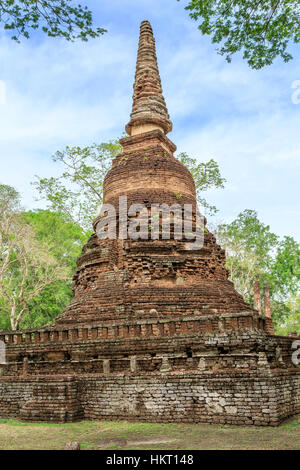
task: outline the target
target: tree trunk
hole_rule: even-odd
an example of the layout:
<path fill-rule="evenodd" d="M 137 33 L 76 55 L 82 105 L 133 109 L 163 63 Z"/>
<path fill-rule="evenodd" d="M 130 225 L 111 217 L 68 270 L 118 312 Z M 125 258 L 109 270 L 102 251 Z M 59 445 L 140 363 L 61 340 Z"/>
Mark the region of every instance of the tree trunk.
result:
<path fill-rule="evenodd" d="M 16 330 L 17 328 L 17 322 L 15 318 L 16 311 L 16 307 L 14 304 L 11 308 L 11 312 L 10 317 L 11 326 L 12 330 Z"/>

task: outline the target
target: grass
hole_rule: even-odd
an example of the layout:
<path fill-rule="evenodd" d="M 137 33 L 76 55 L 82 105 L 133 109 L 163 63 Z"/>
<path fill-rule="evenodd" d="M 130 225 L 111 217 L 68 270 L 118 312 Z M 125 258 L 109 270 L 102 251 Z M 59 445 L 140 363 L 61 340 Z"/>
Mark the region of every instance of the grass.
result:
<path fill-rule="evenodd" d="M 80 441 L 82 449 L 101 450 L 140 450 L 144 449 L 151 450 L 196 450 L 209 449 L 226 450 L 237 449 L 270 450 L 300 450 L 300 417 L 299 417 L 276 428 L 272 427 L 238 427 L 223 425 L 195 424 L 161 424 L 118 422 L 83 421 L 76 423 L 61 424 L 25 423 L 11 419 L 0 419 L 0 450 L 23 450 L 27 449 L 40 450 L 56 450 L 63 449 L 65 444 L 70 441 Z"/>

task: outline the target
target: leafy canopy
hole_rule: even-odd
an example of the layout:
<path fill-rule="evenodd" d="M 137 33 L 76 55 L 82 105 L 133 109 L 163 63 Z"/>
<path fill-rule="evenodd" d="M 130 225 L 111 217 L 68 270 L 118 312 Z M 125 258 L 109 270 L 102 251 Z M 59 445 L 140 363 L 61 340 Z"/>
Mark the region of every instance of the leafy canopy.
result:
<path fill-rule="evenodd" d="M 288 318 L 292 311 L 290 300 L 299 292 L 300 284 L 300 246 L 292 237 L 286 236 L 280 240 L 278 236 L 270 231 L 270 227 L 259 220 L 257 212 L 253 210 L 245 210 L 237 216 L 233 222 L 219 225 L 215 231 L 218 241 L 226 251 L 226 263 L 231 279 L 234 283 L 236 288 L 245 298 L 249 302 L 253 304 L 253 282 L 259 279 L 261 287 L 268 286 L 270 290 L 272 317 L 276 327 Z"/>
<path fill-rule="evenodd" d="M 82 233 L 82 229 L 65 218 L 64 214 L 47 210 L 23 211 L 20 205 L 20 197 L 17 191 L 12 187 L 0 184 L 0 325 L 0 329 L 32 328 L 41 327 L 47 324 L 51 324 L 71 300 L 72 294 L 72 277 L 76 268 L 76 262 L 81 253 L 82 248 L 88 237 Z"/>
<path fill-rule="evenodd" d="M 29 30 L 41 29 L 48 37 L 61 37 L 67 40 L 72 40 L 79 39 L 86 41 L 90 38 L 98 37 L 107 31 L 102 28 L 93 29 L 93 19 L 91 11 L 85 6 L 83 7 L 79 4 L 76 6 L 72 0 L 0 0 L 0 23 L 6 31 L 10 32 L 12 39 L 19 42 L 19 37 L 30 38 Z"/>
<path fill-rule="evenodd" d="M 283 318 L 284 320 L 281 324 L 277 326 L 276 330 L 277 334 L 286 335 L 291 332 L 300 332 L 300 295 L 291 298 L 283 307 L 287 310 L 286 314 Z"/>
<path fill-rule="evenodd" d="M 23 213 L 24 220 L 33 228 L 35 235 L 40 243 L 47 245 L 52 254 L 61 265 L 65 267 L 68 276 L 65 281 L 58 280 L 47 286 L 33 299 L 29 302 L 28 307 L 23 316 L 20 322 L 20 328 L 38 328 L 48 324 L 52 324 L 57 316 L 63 311 L 70 301 L 72 297 L 72 277 L 76 268 L 76 262 L 81 253 L 82 247 L 87 240 L 87 236 L 83 235 L 81 228 L 73 223 L 66 220 L 64 214 L 45 210 L 37 210 Z"/>
<path fill-rule="evenodd" d="M 1 307 L 0 316 L 0 323 L 7 323 L 8 318 L 12 329 L 17 329 L 24 314 L 28 311 L 30 302 L 40 295 L 44 288 L 58 281 L 65 281 L 68 277 L 68 271 L 61 259 L 56 259 L 51 250 L 50 244 L 38 240 L 32 226 L 25 221 L 19 203 L 19 196 L 15 189 L 5 185 L 0 185 L 0 303 Z"/>
<path fill-rule="evenodd" d="M 48 201 L 48 207 L 53 211 L 61 212 L 67 220 L 75 224 L 80 226 L 85 233 L 89 233 L 91 229 L 93 220 L 102 201 L 103 180 L 107 172 L 111 167 L 112 161 L 116 155 L 122 151 L 121 145 L 116 141 L 112 141 L 107 143 L 95 144 L 85 147 L 67 147 L 62 151 L 58 151 L 53 155 L 53 160 L 61 164 L 62 170 L 60 177 L 40 178 L 39 176 L 34 183 L 41 197 Z"/>
<path fill-rule="evenodd" d="M 272 264 L 270 276 L 271 276 L 272 283 L 276 292 L 280 292 L 281 297 L 285 298 L 290 295 L 296 295 L 300 287 L 300 246 L 291 236 L 286 236 L 277 244 L 277 252 Z"/>
<path fill-rule="evenodd" d="M 3 216 L 10 212 L 11 211 L 15 211 L 20 210 L 20 202 L 21 200 L 20 195 L 16 189 L 11 186 L 9 186 L 6 184 L 1 184 L 0 182 L 0 212 L 2 216 Z"/>
<path fill-rule="evenodd" d="M 200 21 L 199 28 L 202 34 L 210 35 L 213 43 L 221 44 L 218 50 L 219 54 L 224 55 L 227 61 L 231 62 L 233 54 L 242 50 L 243 57 L 254 70 L 272 64 L 276 57 L 281 57 L 285 63 L 293 57 L 287 50 L 290 42 L 298 43 L 300 39 L 300 0 L 191 0 L 186 7 L 192 19 Z"/>
<path fill-rule="evenodd" d="M 33 229 L 36 237 L 41 243 L 46 245 L 53 256 L 62 264 L 67 268 L 71 276 L 75 270 L 77 258 L 80 256 L 82 247 L 87 240 L 87 236 L 83 235 L 81 228 L 77 225 L 65 219 L 64 214 L 47 210 L 38 209 L 34 211 L 28 211 L 23 213 L 24 221 L 29 224 Z"/>
<path fill-rule="evenodd" d="M 270 231 L 270 227 L 259 220 L 257 212 L 253 210 L 246 209 L 236 217 L 234 221 L 229 224 L 223 224 L 218 227 L 218 236 L 220 240 L 230 252 L 230 248 L 232 249 L 238 247 L 239 252 L 251 253 L 256 262 L 253 267 L 256 280 L 261 274 L 263 275 L 270 267 L 273 260 L 273 251 L 278 242 L 278 236 Z"/>

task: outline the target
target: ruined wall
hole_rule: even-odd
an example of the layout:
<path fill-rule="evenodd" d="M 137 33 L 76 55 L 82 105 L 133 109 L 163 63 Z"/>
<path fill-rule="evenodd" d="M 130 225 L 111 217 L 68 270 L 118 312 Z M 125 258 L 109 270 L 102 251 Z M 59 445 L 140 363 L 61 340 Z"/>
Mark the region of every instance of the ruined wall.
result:
<path fill-rule="evenodd" d="M 0 382 L 0 417 L 14 417 L 29 421 L 42 421 L 67 422 L 81 419 L 124 420 L 158 422 L 175 422 L 194 423 L 201 422 L 240 425 L 278 425 L 283 420 L 300 412 L 300 377 L 298 373 L 280 372 L 270 373 L 264 371 L 248 373 L 242 372 L 235 373 L 221 372 L 213 374 L 209 372 L 177 374 L 114 374 L 107 376 L 48 377 L 28 378 L 3 378 Z"/>
<path fill-rule="evenodd" d="M 236 316 L 222 317 L 222 323 L 217 317 L 211 321 L 210 317 L 190 318 L 174 321 L 134 321 L 130 324 L 114 324 L 96 327 L 45 330 L 23 333 L 8 333 L 0 337 L 6 341 L 7 365 L 0 365 L 0 371 L 4 376 L 48 375 L 96 373 L 100 374 L 104 373 L 103 360 L 109 360 L 109 372 L 132 372 L 131 361 L 134 357 L 136 363 L 136 370 L 142 372 L 160 371 L 164 359 L 168 360 L 171 370 L 181 372 L 198 369 L 200 360 L 205 361 L 201 368 L 213 371 L 225 369 L 240 368 L 255 370 L 261 366 L 262 354 L 267 365 L 271 368 L 291 368 L 292 338 L 280 338 L 280 345 L 275 337 L 270 336 L 258 329 L 259 321 L 253 330 L 253 316 L 240 314 Z M 232 329 L 234 322 L 236 329 Z"/>
<path fill-rule="evenodd" d="M 83 418 L 78 387 L 78 383 L 74 377 L 60 376 L 46 377 L 41 376 L 37 377 L 2 377 L 0 381 L 0 418 L 17 418 L 26 421 L 35 421 L 72 422 Z"/>
<path fill-rule="evenodd" d="M 191 173 L 173 155 L 177 147 L 165 136 L 173 129 L 162 93 L 156 57 L 154 40 L 150 23 L 144 20 L 141 29 L 131 120 L 126 127 L 130 136 L 120 140 L 124 152 L 116 156 L 104 182 L 104 202 L 115 206 L 117 219 L 119 196 L 127 196 L 129 203 L 144 203 L 143 213 L 148 216 L 152 204 L 178 205 L 166 217 L 171 223 L 169 240 L 164 240 L 162 218 L 159 214 L 159 237 L 150 237 L 151 227 L 147 218 L 146 231 L 149 239 L 135 241 L 128 239 L 101 240 L 94 233 L 83 248 L 74 278 L 74 296 L 68 307 L 57 319 L 54 327 L 14 332 L 0 331 L 0 341 L 5 343 L 6 364 L 0 364 L 0 417 L 14 417 L 29 421 L 45 421 L 66 422 L 82 419 L 125 419 L 155 422 L 203 422 L 233 424 L 277 425 L 285 418 L 299 413 L 299 390 L 300 368 L 291 362 L 292 339 L 273 336 L 272 320 L 261 315 L 247 304 L 229 279 L 225 264 L 225 253 L 205 226 L 200 225 L 204 239 L 203 246 L 186 250 L 187 239 L 179 239 L 175 219 L 182 221 L 184 204 L 192 204 L 187 213 L 194 232 L 197 221 L 195 185 Z M 128 226 L 136 214 L 126 214 L 125 222 Z M 100 216 L 93 222 L 95 230 Z"/>
<path fill-rule="evenodd" d="M 300 376 L 292 376 L 282 373 L 273 375 L 252 373 L 227 374 L 222 372 L 213 374 L 209 373 L 156 376 L 155 375 L 123 376 L 106 377 L 103 381 L 92 377 L 85 380 L 82 401 L 86 417 L 98 419 L 119 419 L 154 422 L 188 422 L 193 423 L 200 422 L 242 425 L 278 425 L 283 419 L 300 412 Z"/>
<path fill-rule="evenodd" d="M 0 365 L 0 417 L 16 417 L 26 421 L 44 421 L 67 422 L 82 419 L 125 419 L 155 422 L 207 422 L 233 424 L 277 425 L 283 420 L 300 412 L 300 369 L 291 360 L 293 338 L 271 336 L 247 323 L 241 324 L 238 330 L 217 331 L 202 333 L 185 330 L 169 331 L 171 322 L 155 323 L 144 321 L 139 325 L 125 326 L 111 325 L 109 338 L 102 338 L 103 326 L 32 332 L 8 333 L 0 337 L 6 341 L 7 364 Z M 253 321 L 252 315 L 243 317 L 229 317 L 230 321 Z M 180 320 L 179 325 L 193 326 L 193 321 Z M 143 327 L 139 331 L 149 336 L 135 336 L 137 326 Z"/>
<path fill-rule="evenodd" d="M 89 324 L 101 320 L 123 318 L 148 318 L 152 316 L 150 311 L 156 310 L 159 316 L 165 318 L 176 315 L 189 316 L 196 313 L 218 315 L 248 311 L 255 315 L 257 314 L 235 289 L 233 284 L 228 278 L 228 272 L 225 265 L 225 251 L 217 244 L 216 239 L 205 227 L 200 225 L 204 246 L 186 250 L 187 238 L 178 239 L 179 229 L 173 221 L 177 218 L 182 224 L 186 203 L 191 206 L 188 212 L 188 218 L 192 223 L 194 234 L 196 229 L 196 215 L 197 209 L 195 185 L 190 171 L 173 156 L 175 147 L 160 129 L 120 140 L 124 151 L 115 157 L 111 170 L 107 173 L 104 183 L 104 202 L 111 205 L 115 208 L 117 223 L 119 215 L 119 197 L 127 196 L 127 209 L 134 203 L 144 204 L 147 240 L 134 240 L 130 239 L 100 240 L 94 233 L 84 247 L 77 264 L 77 271 L 74 277 L 74 297 L 66 309 L 55 321 L 58 326 L 84 323 Z M 170 221 L 170 239 L 163 239 L 163 228 L 162 215 L 159 216 L 159 239 L 152 239 L 151 234 L 153 220 L 150 216 L 151 204 L 177 205 L 177 210 L 168 215 L 164 215 L 164 221 Z M 128 215 L 126 210 L 125 221 L 127 228 L 136 215 Z M 95 233 L 101 215 L 94 220 Z M 116 236 L 118 237 L 118 222 Z"/>

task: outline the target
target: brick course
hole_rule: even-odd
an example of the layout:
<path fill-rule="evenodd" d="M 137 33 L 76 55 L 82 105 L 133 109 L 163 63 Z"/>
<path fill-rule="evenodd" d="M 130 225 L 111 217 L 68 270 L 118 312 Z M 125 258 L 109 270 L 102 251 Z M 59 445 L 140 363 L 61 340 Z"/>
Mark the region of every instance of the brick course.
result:
<path fill-rule="evenodd" d="M 177 240 L 172 226 L 170 240 L 121 240 L 100 240 L 94 233 L 84 247 L 78 261 L 73 286 L 74 298 L 52 327 L 22 331 L 0 331 L 0 341 L 5 342 L 7 363 L 0 365 L 0 417 L 14 417 L 29 421 L 69 422 L 81 419 L 125 419 L 155 422 L 201 422 L 231 424 L 277 425 L 288 417 L 300 412 L 300 368 L 291 362 L 294 337 L 274 337 L 272 321 L 247 304 L 229 279 L 225 264 L 225 253 L 206 229 L 202 249 L 185 250 L 186 240 Z M 120 140 L 124 151 L 116 157 L 104 181 L 104 202 L 114 205 L 119 218 L 118 200 L 120 196 L 127 196 L 128 204 L 143 203 L 149 212 L 152 204 L 177 204 L 182 210 L 185 204 L 192 204 L 190 217 L 195 225 L 197 207 L 194 181 L 191 174 L 173 155 L 177 148 L 165 135 L 172 127 L 162 93 L 151 26 L 148 22 L 142 22 L 131 120 L 127 127 L 129 136 Z M 94 223 L 95 232 L 99 218 Z"/>

